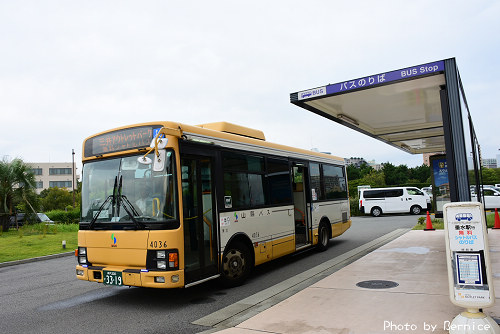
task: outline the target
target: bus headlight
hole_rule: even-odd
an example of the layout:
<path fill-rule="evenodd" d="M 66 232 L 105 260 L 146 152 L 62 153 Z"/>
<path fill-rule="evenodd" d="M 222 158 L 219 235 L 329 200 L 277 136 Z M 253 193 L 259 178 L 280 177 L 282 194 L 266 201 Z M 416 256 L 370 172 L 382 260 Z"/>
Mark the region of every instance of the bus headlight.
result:
<path fill-rule="evenodd" d="M 157 268 L 162 270 L 166 270 L 167 267 L 166 262 L 167 261 L 157 261 Z"/>
<path fill-rule="evenodd" d="M 77 260 L 80 265 L 84 265 L 89 264 L 88 262 L 87 255 L 87 251 L 86 247 L 78 247 L 78 249 Z"/>
<path fill-rule="evenodd" d="M 179 266 L 179 254 L 177 249 L 166 249 L 164 250 L 148 250 L 147 254 L 146 269 L 151 270 L 178 270 Z"/>

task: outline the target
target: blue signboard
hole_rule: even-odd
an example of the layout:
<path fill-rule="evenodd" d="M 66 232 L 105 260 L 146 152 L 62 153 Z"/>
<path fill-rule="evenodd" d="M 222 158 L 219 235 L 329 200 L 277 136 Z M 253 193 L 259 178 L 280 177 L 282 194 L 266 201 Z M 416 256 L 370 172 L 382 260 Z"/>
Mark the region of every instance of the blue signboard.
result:
<path fill-rule="evenodd" d="M 370 87 L 370 86 L 387 83 L 403 79 L 424 75 L 426 75 L 437 72 L 444 71 L 444 61 L 440 61 L 431 63 L 408 68 L 366 77 L 326 86 L 326 94 L 331 94 L 343 92 L 360 88 Z"/>
<path fill-rule="evenodd" d="M 444 204 L 451 202 L 450 186 L 449 181 L 449 175 L 446 157 L 447 156 L 441 155 L 439 156 L 431 156 L 430 159 L 432 177 L 433 185 L 433 199 L 435 206 L 434 206 L 436 214 L 442 214 Z"/>
<path fill-rule="evenodd" d="M 297 98 L 301 100 L 327 95 L 346 92 L 348 91 L 365 88 L 382 84 L 386 84 L 391 82 L 414 77 L 423 76 L 439 72 L 444 71 L 445 67 L 444 60 L 430 63 L 393 71 L 370 76 L 329 85 L 305 91 L 299 92 Z"/>

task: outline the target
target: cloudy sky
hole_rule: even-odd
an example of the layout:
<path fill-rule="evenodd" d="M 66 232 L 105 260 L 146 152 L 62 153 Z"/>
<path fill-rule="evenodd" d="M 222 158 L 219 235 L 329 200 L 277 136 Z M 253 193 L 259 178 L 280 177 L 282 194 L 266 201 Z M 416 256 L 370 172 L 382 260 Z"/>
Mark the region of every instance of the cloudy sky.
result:
<path fill-rule="evenodd" d="M 498 101 L 500 89 L 500 1 L 418 1 L 293 1 L 216 1 L 52 1 L 21 1 L 0 0 L 0 157 L 20 157 L 29 162 L 70 162 L 72 148 L 80 161 L 82 142 L 87 136 L 114 127 L 148 121 L 169 120 L 190 124 L 225 121 L 263 130 L 267 140 L 306 149 L 316 148 L 344 157 L 363 157 L 368 160 L 415 166 L 422 164 L 422 155 L 411 155 L 297 107 L 289 102 L 290 93 L 315 87 L 448 58 L 456 58 L 484 157 L 494 158 L 500 151 L 500 107 Z"/>

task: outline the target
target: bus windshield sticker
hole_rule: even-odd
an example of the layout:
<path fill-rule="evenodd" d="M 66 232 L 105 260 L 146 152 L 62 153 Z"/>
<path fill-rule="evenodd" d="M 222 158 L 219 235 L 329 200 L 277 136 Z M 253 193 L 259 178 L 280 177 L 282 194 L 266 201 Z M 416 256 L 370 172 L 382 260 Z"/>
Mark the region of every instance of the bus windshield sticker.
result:
<path fill-rule="evenodd" d="M 226 209 L 231 208 L 232 208 L 232 197 L 230 196 L 226 196 L 224 197 L 225 207 Z"/>
<path fill-rule="evenodd" d="M 109 217 L 109 212 L 108 210 L 104 210 L 98 211 L 99 210 L 94 210 L 93 215 L 93 217 L 96 217 L 98 214 L 97 219 L 108 219 Z"/>

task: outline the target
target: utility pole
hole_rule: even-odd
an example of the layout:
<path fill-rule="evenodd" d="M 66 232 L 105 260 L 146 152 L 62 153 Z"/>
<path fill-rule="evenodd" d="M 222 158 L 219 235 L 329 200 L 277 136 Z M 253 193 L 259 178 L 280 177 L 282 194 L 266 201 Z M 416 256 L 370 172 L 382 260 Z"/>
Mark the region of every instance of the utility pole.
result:
<path fill-rule="evenodd" d="M 77 207 L 76 206 L 75 197 L 75 166 L 74 157 L 75 153 L 73 148 L 72 151 L 72 174 L 73 182 L 72 180 L 73 198 L 73 208 Z"/>

